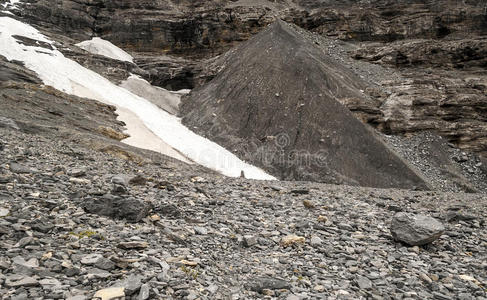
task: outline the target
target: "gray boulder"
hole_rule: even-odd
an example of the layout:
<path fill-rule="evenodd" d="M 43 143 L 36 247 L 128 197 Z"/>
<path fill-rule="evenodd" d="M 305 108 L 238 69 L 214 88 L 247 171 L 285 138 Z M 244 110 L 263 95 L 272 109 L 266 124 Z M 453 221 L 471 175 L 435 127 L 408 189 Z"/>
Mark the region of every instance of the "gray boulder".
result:
<path fill-rule="evenodd" d="M 441 222 L 434 218 L 425 215 L 400 212 L 395 214 L 392 220 L 391 227 L 391 233 L 394 239 L 412 246 L 428 244 L 439 238 L 444 232 L 445 228 Z"/>
<path fill-rule="evenodd" d="M 92 198 L 83 200 L 82 206 L 87 212 L 114 218 L 120 218 L 125 219 L 130 222 L 137 222 L 147 216 L 151 208 L 149 204 L 141 200 L 128 197 L 118 197 L 110 195 L 106 195 L 100 198 Z"/>

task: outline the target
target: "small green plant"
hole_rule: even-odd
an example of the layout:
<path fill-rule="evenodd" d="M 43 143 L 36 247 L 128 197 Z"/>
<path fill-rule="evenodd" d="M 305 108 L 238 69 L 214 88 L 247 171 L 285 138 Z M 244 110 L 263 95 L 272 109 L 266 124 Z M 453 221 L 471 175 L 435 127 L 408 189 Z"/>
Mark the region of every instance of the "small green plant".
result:
<path fill-rule="evenodd" d="M 94 231 L 86 230 L 85 231 L 81 231 L 77 233 L 75 232 L 69 232 L 69 235 L 75 236 L 79 239 L 86 238 L 84 237 L 89 238 L 96 237 L 101 240 L 105 240 L 103 239 L 105 238 L 98 233 Z"/>
<path fill-rule="evenodd" d="M 181 270 L 189 276 L 193 278 L 195 281 L 198 278 L 199 274 L 199 272 L 193 268 L 192 268 L 184 265 L 180 267 Z"/>

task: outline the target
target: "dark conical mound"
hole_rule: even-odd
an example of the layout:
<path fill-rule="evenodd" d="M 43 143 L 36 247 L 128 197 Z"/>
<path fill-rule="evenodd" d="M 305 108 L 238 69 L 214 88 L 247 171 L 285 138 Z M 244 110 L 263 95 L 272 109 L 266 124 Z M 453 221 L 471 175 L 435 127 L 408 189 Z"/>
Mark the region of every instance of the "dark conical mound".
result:
<path fill-rule="evenodd" d="M 183 100 L 181 107 L 183 121 L 187 126 L 232 151 L 242 158 L 262 168 L 281 179 L 310 180 L 323 182 L 353 184 L 372 187 L 427 188 L 423 180 L 367 127 L 352 115 L 337 99 L 362 97 L 360 90 L 365 88 L 365 84 L 353 73 L 329 57 L 308 38 L 283 21 L 277 21 L 251 39 L 225 55 L 220 60 L 221 70 L 211 82 L 195 90 Z"/>

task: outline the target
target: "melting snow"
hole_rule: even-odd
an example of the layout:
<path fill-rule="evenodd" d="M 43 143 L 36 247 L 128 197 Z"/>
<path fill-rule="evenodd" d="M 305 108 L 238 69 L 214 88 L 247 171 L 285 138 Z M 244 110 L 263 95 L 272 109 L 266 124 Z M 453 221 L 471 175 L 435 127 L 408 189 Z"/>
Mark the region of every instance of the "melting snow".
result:
<path fill-rule="evenodd" d="M 159 87 L 153 86 L 147 81 L 136 75 L 132 74 L 129 78 L 122 82 L 120 86 L 133 93 L 139 96 L 148 100 L 156 105 L 160 108 L 173 115 L 177 115 L 181 96 L 180 92 L 172 92 L 165 89 Z"/>
<path fill-rule="evenodd" d="M 133 57 L 123 50 L 119 48 L 110 42 L 102 39 L 98 37 L 94 37 L 92 40 L 84 41 L 75 45 L 93 54 L 96 54 L 108 57 L 113 59 L 122 61 L 133 62 Z"/>
<path fill-rule="evenodd" d="M 23 61 L 26 67 L 36 72 L 44 84 L 52 86 L 67 93 L 77 95 L 82 97 L 88 94 L 95 95 L 95 99 L 115 106 L 121 111 L 125 110 L 129 111 L 143 121 L 144 125 L 164 142 L 195 162 L 229 176 L 235 177 L 240 176 L 240 171 L 244 171 L 247 178 L 270 180 L 276 179 L 267 174 L 263 170 L 242 161 L 236 156 L 217 144 L 206 139 L 196 134 L 181 124 L 179 119 L 160 109 L 149 101 L 113 84 L 107 79 L 67 58 L 60 51 L 23 45 L 17 42 L 13 35 L 18 35 L 53 44 L 48 40 L 33 27 L 8 17 L 0 17 L 0 54 L 4 56 L 9 60 Z M 143 148 L 143 144 L 138 146 Z"/>

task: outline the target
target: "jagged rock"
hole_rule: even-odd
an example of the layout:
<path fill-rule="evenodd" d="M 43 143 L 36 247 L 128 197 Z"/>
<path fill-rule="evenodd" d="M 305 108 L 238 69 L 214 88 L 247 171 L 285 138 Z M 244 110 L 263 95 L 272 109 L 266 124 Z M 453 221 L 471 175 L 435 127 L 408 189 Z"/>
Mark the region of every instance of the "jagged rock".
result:
<path fill-rule="evenodd" d="M 123 287 L 126 294 L 128 296 L 132 295 L 139 291 L 142 285 L 142 281 L 143 277 L 142 276 L 138 276 L 130 275 L 130 276 L 123 280 L 122 280 L 115 284 L 115 286 L 118 286 Z"/>
<path fill-rule="evenodd" d="M 8 216 L 10 212 L 10 210 L 5 208 L 0 208 L 0 218 L 3 217 Z"/>
<path fill-rule="evenodd" d="M 242 242 L 245 247 L 251 247 L 257 244 L 257 238 L 255 236 L 251 235 L 244 235 L 243 238 Z"/>
<path fill-rule="evenodd" d="M 131 241 L 129 242 L 123 242 L 118 244 L 118 247 L 124 249 L 128 250 L 131 249 L 144 249 L 148 247 L 148 243 L 143 241 Z"/>
<path fill-rule="evenodd" d="M 20 129 L 16 122 L 14 120 L 4 117 L 0 116 L 0 127 L 7 128 L 15 129 L 18 130 Z"/>
<path fill-rule="evenodd" d="M 211 82 L 192 91 L 188 97 L 183 98 L 180 109 L 183 117 L 183 123 L 200 134 L 234 151 L 240 158 L 249 161 L 281 179 L 292 180 L 309 180 L 322 182 L 379 187 L 427 188 L 427 185 L 417 172 L 394 153 L 376 136 L 336 100 L 342 98 L 364 98 L 361 89 L 365 89 L 366 83 L 331 57 L 326 55 L 305 33 L 282 21 L 277 21 L 251 39 L 222 57 L 220 63 L 222 69 Z"/>
<path fill-rule="evenodd" d="M 99 254 L 89 254 L 81 259 L 81 263 L 84 264 L 89 265 L 93 265 L 100 261 L 103 257 L 103 255 Z"/>
<path fill-rule="evenodd" d="M 428 244 L 439 238 L 444 232 L 445 228 L 441 222 L 429 216 L 418 214 L 418 215 L 402 212 L 398 212 L 393 218 L 391 224 L 391 233 L 394 239 L 412 246 L 416 246 Z"/>
<path fill-rule="evenodd" d="M 55 5 L 46 0 L 22 5 L 19 14 L 40 25 L 56 26 L 76 37 L 85 40 L 97 35 L 109 40 L 128 49 L 145 49 L 140 52 L 158 52 L 162 49 L 166 52 L 198 57 L 217 54 L 232 46 L 238 41 L 245 40 L 278 17 L 324 35 L 334 36 L 346 40 L 369 41 L 390 41 L 408 38 L 442 38 L 449 35 L 468 36 L 475 34 L 481 35 L 486 33 L 486 24 L 483 7 L 477 1 L 466 2 L 462 5 L 446 0 L 408 3 L 400 2 L 385 2 L 380 0 L 366 1 L 351 0 L 345 1 L 269 1 L 263 5 L 248 1 L 181 1 L 176 4 L 166 1 L 150 1 L 126 4 L 112 3 L 106 0 L 96 1 L 85 1 L 63 0 L 59 6 Z"/>
<path fill-rule="evenodd" d="M 19 275 L 14 275 L 7 277 L 5 281 L 5 285 L 8 287 L 16 288 L 25 287 L 31 287 L 39 285 L 39 282 L 35 279 L 31 277 L 27 276 Z"/>
<path fill-rule="evenodd" d="M 146 300 L 150 298 L 150 286 L 147 284 L 143 284 L 140 289 L 137 300 Z"/>
<path fill-rule="evenodd" d="M 86 211 L 95 214 L 117 218 L 123 218 L 130 222 L 138 222 L 149 214 L 150 209 L 150 205 L 141 200 L 128 197 L 128 198 L 109 195 L 105 195 L 104 197 L 98 198 L 84 199 L 81 205 Z"/>
<path fill-rule="evenodd" d="M 13 162 L 11 162 L 10 165 L 10 169 L 13 173 L 17 173 L 22 174 L 22 173 L 26 174 L 28 173 L 32 173 L 36 172 L 36 170 L 27 166 L 25 166 L 21 164 Z"/>
<path fill-rule="evenodd" d="M 70 170 L 69 169 L 68 175 L 75 177 L 81 177 L 85 175 L 86 175 L 86 169 L 84 168 L 74 168 Z"/>
<path fill-rule="evenodd" d="M 358 286 L 361 290 L 366 290 L 371 289 L 373 285 L 372 284 L 371 279 L 370 281 L 367 277 L 361 276 L 357 276 L 356 282 Z"/>
<path fill-rule="evenodd" d="M 289 283 L 284 280 L 278 278 L 264 277 L 254 278 L 253 282 L 249 283 L 249 289 L 256 292 L 261 293 L 265 290 L 289 289 L 290 287 Z"/>

